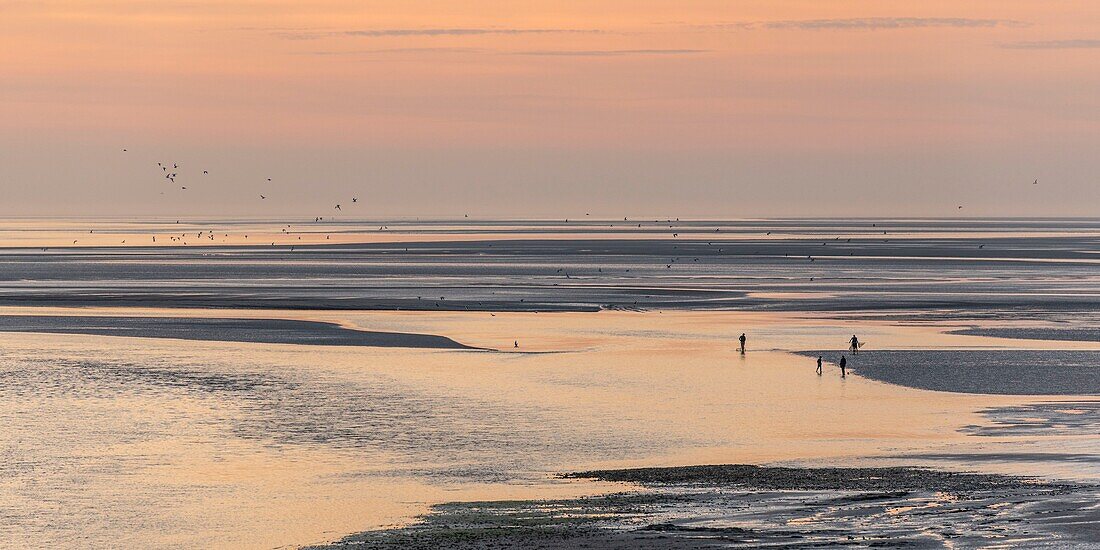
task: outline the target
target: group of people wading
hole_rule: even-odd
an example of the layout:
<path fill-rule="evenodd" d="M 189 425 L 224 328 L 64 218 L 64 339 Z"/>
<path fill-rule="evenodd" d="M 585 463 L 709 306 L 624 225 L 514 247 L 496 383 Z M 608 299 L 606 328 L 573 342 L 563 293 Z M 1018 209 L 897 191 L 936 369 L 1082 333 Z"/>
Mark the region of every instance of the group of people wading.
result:
<path fill-rule="evenodd" d="M 850 344 L 849 351 L 854 354 L 858 354 L 860 348 L 864 344 L 858 340 L 857 335 L 853 335 L 849 341 Z M 846 377 L 847 358 L 843 354 L 838 362 L 841 372 L 842 379 Z M 744 332 L 738 338 L 740 345 L 740 352 L 743 356 L 746 351 L 746 344 L 747 338 Z M 822 375 L 823 356 L 817 356 L 816 373 Z"/>

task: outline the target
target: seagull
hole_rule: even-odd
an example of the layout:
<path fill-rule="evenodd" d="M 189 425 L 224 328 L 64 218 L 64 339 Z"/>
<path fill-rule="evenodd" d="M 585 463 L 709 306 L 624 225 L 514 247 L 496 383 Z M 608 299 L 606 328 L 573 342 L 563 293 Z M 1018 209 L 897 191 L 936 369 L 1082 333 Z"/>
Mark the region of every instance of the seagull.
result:
<path fill-rule="evenodd" d="M 334 208 L 337 210 L 341 210 L 341 206 L 340 204 L 336 204 Z"/>
<path fill-rule="evenodd" d="M 357 203 L 358 199 L 357 197 L 353 197 L 352 200 L 353 203 Z"/>
<path fill-rule="evenodd" d="M 1038 180 L 1036 178 L 1033 182 L 1033 185 L 1037 185 L 1038 184 Z"/>
<path fill-rule="evenodd" d="M 207 175 L 208 173 L 207 169 L 206 171 L 205 169 L 203 172 L 204 175 Z"/>
<path fill-rule="evenodd" d="M 266 196 L 265 196 L 261 194 L 260 197 L 262 199 L 266 199 Z"/>

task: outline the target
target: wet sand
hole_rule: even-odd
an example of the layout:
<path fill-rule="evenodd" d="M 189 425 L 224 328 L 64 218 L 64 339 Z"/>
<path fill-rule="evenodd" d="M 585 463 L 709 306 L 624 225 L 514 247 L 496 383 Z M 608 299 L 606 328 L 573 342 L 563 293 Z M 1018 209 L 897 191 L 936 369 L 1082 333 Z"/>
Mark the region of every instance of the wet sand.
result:
<path fill-rule="evenodd" d="M 974 327 L 952 331 L 953 334 L 959 334 L 979 336 L 989 336 L 1003 338 L 1038 340 L 1100 342 L 1100 329 L 1094 328 L 1032 327 Z"/>
<path fill-rule="evenodd" d="M 842 356 L 846 357 L 849 371 L 871 379 L 914 388 L 946 392 L 1019 395 L 1100 395 L 1100 351 L 1076 350 L 1039 350 L 1017 349 L 1010 350 L 868 350 L 857 353 L 818 350 L 798 352 L 809 358 L 821 357 L 835 366 Z"/>

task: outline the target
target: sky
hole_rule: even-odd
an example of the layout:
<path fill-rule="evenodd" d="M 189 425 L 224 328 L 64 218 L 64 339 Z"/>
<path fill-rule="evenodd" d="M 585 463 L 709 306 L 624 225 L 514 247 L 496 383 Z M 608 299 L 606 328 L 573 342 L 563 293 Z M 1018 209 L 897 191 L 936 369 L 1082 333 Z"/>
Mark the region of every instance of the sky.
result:
<path fill-rule="evenodd" d="M 748 218 L 796 216 L 1097 216 L 1100 208 L 1100 1 L 903 1 L 533 0 L 474 1 L 0 0 L 0 216 L 462 217 L 487 218 L 645 217 Z M 172 183 L 158 161 L 178 175 Z"/>

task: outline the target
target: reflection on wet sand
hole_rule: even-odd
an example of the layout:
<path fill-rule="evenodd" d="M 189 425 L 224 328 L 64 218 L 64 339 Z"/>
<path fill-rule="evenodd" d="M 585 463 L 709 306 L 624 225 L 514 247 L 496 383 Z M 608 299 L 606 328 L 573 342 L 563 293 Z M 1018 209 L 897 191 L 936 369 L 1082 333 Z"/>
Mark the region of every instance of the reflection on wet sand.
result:
<path fill-rule="evenodd" d="M 810 360 L 788 352 L 843 341 L 852 325 L 775 314 L 702 312 L 521 313 L 277 312 L 281 318 L 330 322 L 366 330 L 446 335 L 469 345 L 506 350 L 492 353 L 390 348 L 321 347 L 53 334 L 0 334 L 0 414 L 6 427 L 0 441 L 7 457 L 0 495 L 10 518 L 0 536 L 11 544 L 121 543 L 126 545 L 259 547 L 333 540 L 352 532 L 407 521 L 433 503 L 457 500 L 517 498 L 568 498 L 607 490 L 598 483 L 554 480 L 553 473 L 589 468 L 722 463 L 840 463 L 901 454 L 997 450 L 1013 445 L 1014 435 L 975 439 L 959 428 L 986 423 L 978 409 L 1024 405 L 1026 397 L 928 393 L 851 376 L 843 381 L 830 368 L 819 378 Z M 865 322 L 858 329 L 868 340 L 882 346 L 942 345 L 976 338 L 941 334 L 933 327 L 903 327 Z M 748 354 L 733 354 L 734 334 L 749 331 Z M 1054 445 L 1095 445 L 1093 439 L 1077 435 Z M 1043 474 L 1048 464 L 1014 466 L 1021 473 Z M 272 312 L 233 312 L 232 317 L 272 316 Z M 161 318 L 195 313 L 150 310 Z M 513 339 L 522 343 L 521 354 L 509 350 Z"/>

